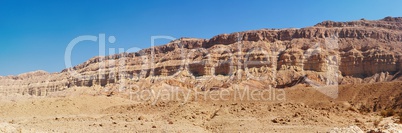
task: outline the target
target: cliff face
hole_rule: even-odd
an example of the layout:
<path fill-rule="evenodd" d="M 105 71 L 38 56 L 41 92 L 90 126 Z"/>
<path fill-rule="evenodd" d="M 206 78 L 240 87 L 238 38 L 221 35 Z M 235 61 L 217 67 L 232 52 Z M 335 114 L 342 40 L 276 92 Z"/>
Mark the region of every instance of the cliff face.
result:
<path fill-rule="evenodd" d="M 401 69 L 402 35 L 402 18 L 387 17 L 381 20 L 373 21 L 363 20 L 348 22 L 340 22 L 326 21 L 311 27 L 296 29 L 266 29 L 218 35 L 209 39 L 202 39 L 182 38 L 161 46 L 145 49 L 135 53 L 127 53 L 93 58 L 75 67 L 66 69 L 59 73 L 34 72 L 15 76 L 0 77 L 0 89 L 5 93 L 19 93 L 35 95 L 46 95 L 46 93 L 66 89 L 73 86 L 101 86 L 107 88 L 112 88 L 124 84 L 133 85 L 141 89 L 151 87 L 156 84 L 167 84 L 175 86 L 198 89 L 221 88 L 227 88 L 234 84 L 239 84 L 245 81 L 254 80 L 275 87 L 287 87 L 297 84 L 301 77 L 306 77 L 320 85 L 391 81 L 399 79 L 399 73 Z M 76 71 L 79 75 L 72 75 L 70 71 Z M 132 89 L 134 87 L 124 86 Z"/>

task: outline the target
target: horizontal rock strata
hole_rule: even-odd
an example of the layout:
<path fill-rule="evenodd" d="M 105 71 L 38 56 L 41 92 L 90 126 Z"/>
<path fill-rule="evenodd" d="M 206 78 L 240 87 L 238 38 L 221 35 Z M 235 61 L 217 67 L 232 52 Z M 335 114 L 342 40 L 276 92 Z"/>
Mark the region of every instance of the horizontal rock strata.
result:
<path fill-rule="evenodd" d="M 265 29 L 218 35 L 208 39 L 181 38 L 164 45 L 146 49 L 133 53 L 127 53 L 112 55 L 104 57 L 94 57 L 79 65 L 64 70 L 58 73 L 48 73 L 39 71 L 13 76 L 0 77 L 0 94 L 18 93 L 30 95 L 46 95 L 52 92 L 63 90 L 76 86 L 98 86 L 106 88 L 115 88 L 119 86 L 128 89 L 140 89 L 149 88 L 158 84 L 165 84 L 193 89 L 228 88 L 232 85 L 252 80 L 270 86 L 279 88 L 292 86 L 301 82 L 314 86 L 318 85 L 343 84 L 399 80 L 402 59 L 400 55 L 402 43 L 402 17 L 387 17 L 381 20 L 371 21 L 362 19 L 357 21 L 343 22 L 324 21 L 314 26 L 298 29 Z M 301 77 L 310 79 L 306 80 Z"/>

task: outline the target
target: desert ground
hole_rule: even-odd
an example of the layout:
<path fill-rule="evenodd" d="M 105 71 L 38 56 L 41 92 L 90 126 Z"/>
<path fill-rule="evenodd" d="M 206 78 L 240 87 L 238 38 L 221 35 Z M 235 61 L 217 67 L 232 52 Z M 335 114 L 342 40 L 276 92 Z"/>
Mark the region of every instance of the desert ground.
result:
<path fill-rule="evenodd" d="M 273 89 L 266 92 L 280 94 L 282 98 L 266 96 L 263 100 L 259 99 L 253 100 L 235 99 L 237 90 L 229 88 L 223 97 L 214 99 L 214 92 L 219 92 L 224 90 L 215 90 L 193 93 L 185 99 L 184 93 L 178 94 L 175 99 L 152 98 L 145 100 L 123 94 L 113 93 L 106 93 L 97 87 L 82 87 L 70 88 L 64 91 L 54 92 L 46 96 L 33 96 L 12 94 L 2 95 L 0 105 L 0 132 L 120 132 L 367 132 L 372 131 L 395 132 L 402 132 L 402 125 L 398 124 L 399 120 L 397 113 L 400 106 L 398 100 L 402 97 L 397 97 L 402 91 L 402 82 L 383 82 L 379 83 L 352 85 L 344 85 L 338 86 L 338 97 L 334 99 L 325 95 L 311 87 L 300 85 L 283 89 Z M 384 111 L 379 109 L 374 111 L 371 109 L 380 107 L 394 107 L 393 113 L 388 116 L 382 116 Z M 160 90 L 170 90 L 166 87 L 160 87 Z M 171 94 L 179 92 L 175 91 L 165 91 Z M 190 92 L 193 90 L 185 90 L 182 92 Z"/>

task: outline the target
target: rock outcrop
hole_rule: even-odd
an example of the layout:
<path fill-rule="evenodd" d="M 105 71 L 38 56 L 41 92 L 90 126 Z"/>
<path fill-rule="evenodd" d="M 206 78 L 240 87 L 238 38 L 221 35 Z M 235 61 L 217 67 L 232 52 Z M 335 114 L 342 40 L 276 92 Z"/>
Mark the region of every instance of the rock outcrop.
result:
<path fill-rule="evenodd" d="M 17 93 L 33 95 L 46 95 L 47 93 L 67 89 L 73 86 L 98 86 L 103 87 L 118 86 L 131 89 L 137 88 L 142 89 L 158 84 L 165 84 L 178 85 L 192 89 L 200 89 L 207 86 L 218 88 L 227 88 L 234 84 L 250 80 L 257 81 L 273 87 L 288 86 L 302 77 L 306 77 L 315 82 L 314 85 L 347 84 L 357 82 L 380 82 L 400 79 L 402 44 L 402 17 L 387 17 L 376 21 L 362 20 L 347 22 L 324 21 L 314 26 L 298 29 L 265 29 L 217 35 L 209 39 L 182 38 L 161 46 L 141 50 L 134 53 L 126 53 L 92 58 L 82 64 L 63 70 L 58 73 L 48 73 L 40 71 L 13 76 L 0 77 L 0 93 Z M 210 78 L 218 82 L 210 82 Z M 183 77 L 183 72 L 188 74 Z"/>

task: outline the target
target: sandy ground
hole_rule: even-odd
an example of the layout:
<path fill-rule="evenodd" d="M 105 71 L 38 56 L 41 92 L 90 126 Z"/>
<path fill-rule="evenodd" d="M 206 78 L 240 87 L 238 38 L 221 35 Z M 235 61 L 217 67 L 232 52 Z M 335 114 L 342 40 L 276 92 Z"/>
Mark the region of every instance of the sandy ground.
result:
<path fill-rule="evenodd" d="M 396 89 L 401 89 L 401 83 L 368 84 L 373 87 L 360 87 L 352 85 L 339 87 L 339 95 L 337 99 L 333 99 L 311 88 L 299 87 L 288 88 L 284 90 L 274 90 L 277 95 L 284 91 L 286 99 L 252 100 L 245 100 L 233 99 L 234 93 L 218 100 L 204 97 L 214 95 L 209 92 L 197 93 L 189 97 L 187 101 L 178 99 L 140 100 L 122 95 L 108 96 L 94 92 L 89 92 L 90 88 L 76 88 L 64 93 L 45 97 L 38 97 L 15 95 L 3 96 L 0 102 L 0 132 L 327 132 L 344 131 L 350 132 L 354 125 L 364 131 L 392 128 L 397 132 L 401 126 L 395 123 L 397 116 L 381 119 L 377 112 L 366 113 L 355 109 L 355 104 L 367 100 L 371 97 L 379 97 L 391 91 L 395 93 Z M 380 120 L 379 126 L 374 126 L 374 122 Z M 370 93 L 364 89 L 377 90 Z"/>

